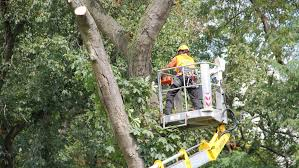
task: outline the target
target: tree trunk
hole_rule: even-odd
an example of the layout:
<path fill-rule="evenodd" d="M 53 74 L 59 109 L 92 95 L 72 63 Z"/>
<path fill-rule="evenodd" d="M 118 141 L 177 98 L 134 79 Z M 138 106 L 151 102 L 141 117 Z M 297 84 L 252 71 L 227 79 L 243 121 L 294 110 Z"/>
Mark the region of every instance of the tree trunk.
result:
<path fill-rule="evenodd" d="M 90 56 L 91 61 L 94 73 L 95 73 L 98 87 L 99 94 L 107 112 L 117 140 L 120 148 L 125 157 L 128 167 L 133 168 L 140 168 L 144 167 L 143 161 L 139 155 L 137 151 L 137 145 L 134 139 L 130 134 L 128 117 L 126 113 L 119 89 L 115 79 L 106 53 L 104 48 L 102 39 L 95 22 L 93 18 L 85 7 L 80 7 L 84 12 L 76 12 L 78 6 L 83 4 L 78 0 L 72 0 L 71 5 L 75 10 L 77 20 L 79 29 L 85 45 Z"/>
<path fill-rule="evenodd" d="M 144 15 L 140 21 L 139 27 L 135 37 L 131 42 L 128 34 L 122 26 L 115 21 L 111 16 L 107 15 L 103 8 L 97 2 L 90 0 L 84 0 L 100 31 L 107 35 L 117 48 L 126 56 L 128 63 L 128 71 L 130 77 L 134 77 L 138 76 L 145 77 L 150 75 L 152 67 L 151 54 L 154 42 L 166 20 L 171 9 L 174 3 L 174 0 L 153 0 L 151 4 L 148 7 Z"/>
<path fill-rule="evenodd" d="M 0 93 L 5 83 L 5 79 L 9 70 L 12 60 L 14 46 L 15 44 L 15 38 L 17 37 L 18 33 L 20 33 L 22 28 L 23 28 L 25 23 L 26 22 L 22 21 L 15 25 L 15 29 L 13 31 L 11 23 L 9 19 L 5 19 L 3 22 L 4 31 L 4 35 L 3 36 L 4 40 L 3 49 L 4 49 L 3 54 L 0 59 Z M 8 0 L 0 0 L 0 13 L 4 19 L 4 15 L 5 16 L 8 9 Z"/>
<path fill-rule="evenodd" d="M 15 25 L 15 26 L 14 30 L 10 21 L 9 18 L 7 18 L 3 20 L 3 37 L 4 41 L 3 46 L 3 55 L 0 56 L 0 93 L 2 90 L 3 85 L 4 87 L 6 76 L 9 71 L 12 60 L 13 55 L 13 51 L 15 44 L 15 40 L 18 34 L 24 26 L 25 23 L 22 21 Z M 0 167 L 14 168 L 14 164 L 13 147 L 13 142 L 18 133 L 22 131 L 25 127 L 25 123 L 19 123 L 9 128 L 11 129 L 7 128 L 8 132 L 7 133 L 3 138 L 3 142 L 2 147 L 3 154 L 0 159 Z M 6 15 L 8 10 L 9 0 L 0 0 L 0 13 L 1 17 L 5 18 L 4 16 Z"/>
<path fill-rule="evenodd" d="M 83 2 L 85 2 L 88 9 L 85 8 L 83 14 L 78 13 L 77 18 L 80 31 L 87 49 L 90 55 L 94 72 L 96 76 L 100 97 L 105 106 L 114 131 L 116 138 L 129 167 L 144 167 L 144 164 L 137 151 L 137 147 L 136 143 L 129 132 L 129 123 L 127 114 L 125 113 L 124 106 L 122 99 L 108 60 L 108 57 L 105 51 L 99 31 L 103 32 L 126 57 L 128 62 L 128 72 L 130 77 L 142 76 L 143 77 L 151 75 L 151 53 L 155 39 L 160 31 L 166 20 L 173 4 L 175 0 L 153 0 L 151 4 L 148 7 L 139 25 L 139 29 L 135 38 L 129 46 L 130 38 L 123 27 L 104 11 L 100 4 L 95 1 L 87 0 L 68 0 L 72 5 L 75 10 L 79 5 L 83 6 Z"/>
<path fill-rule="evenodd" d="M 10 130 L 7 134 L 4 139 L 4 142 L 2 146 L 3 154 L 4 152 L 3 158 L 0 163 L 0 167 L 10 168 L 14 168 L 14 164 L 13 147 L 13 143 L 14 139 L 18 133 L 22 131 L 25 126 L 25 123 L 19 123 L 21 124 L 17 124 L 13 127 Z"/>
<path fill-rule="evenodd" d="M 4 48 L 3 54 L 1 57 L 0 64 L 1 62 L 0 69 L 0 92 L 4 84 L 5 78 L 7 74 L 12 56 L 14 45 L 14 38 L 9 20 L 5 20 L 3 21 L 4 33 L 4 39 L 3 50 Z M 4 17 L 8 8 L 8 1 L 2 0 L 0 0 L 0 9 L 2 17 Z"/>

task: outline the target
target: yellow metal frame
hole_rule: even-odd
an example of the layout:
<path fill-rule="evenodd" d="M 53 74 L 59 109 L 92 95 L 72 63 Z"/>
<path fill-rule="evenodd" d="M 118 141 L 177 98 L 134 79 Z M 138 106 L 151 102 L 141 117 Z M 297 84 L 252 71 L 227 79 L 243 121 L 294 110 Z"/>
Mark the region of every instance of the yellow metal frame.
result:
<path fill-rule="evenodd" d="M 225 145 L 229 140 L 231 134 L 227 132 L 225 128 L 225 124 L 223 123 L 217 127 L 217 131 L 214 134 L 211 140 L 208 142 L 204 140 L 198 145 L 198 149 L 201 154 L 199 159 L 202 159 L 202 165 L 210 161 L 215 161 L 223 149 Z M 151 168 L 164 168 L 164 164 L 166 164 L 170 161 L 174 159 L 180 158 L 180 157 L 184 159 L 183 161 L 186 168 L 192 168 L 192 164 L 194 164 L 189 158 L 189 157 L 185 149 L 181 149 L 178 154 L 175 155 L 167 159 L 162 162 L 161 160 L 156 160 L 154 164 Z"/>
<path fill-rule="evenodd" d="M 164 168 L 164 166 L 161 160 L 157 160 L 153 163 L 159 166 L 157 167 L 159 168 Z"/>
<path fill-rule="evenodd" d="M 192 166 L 189 158 L 187 153 L 185 149 L 181 149 L 179 152 L 179 154 L 180 152 L 183 157 L 184 157 L 184 161 L 186 168 L 192 168 Z"/>
<path fill-rule="evenodd" d="M 218 132 L 215 132 L 211 140 L 208 142 L 204 140 L 201 143 L 198 148 L 201 151 L 206 151 L 208 157 L 210 161 L 216 160 L 218 156 L 224 147 L 225 144 L 229 141 L 230 135 L 229 133 L 225 133 L 225 126 L 226 125 L 222 124 L 218 126 L 217 131 Z"/>

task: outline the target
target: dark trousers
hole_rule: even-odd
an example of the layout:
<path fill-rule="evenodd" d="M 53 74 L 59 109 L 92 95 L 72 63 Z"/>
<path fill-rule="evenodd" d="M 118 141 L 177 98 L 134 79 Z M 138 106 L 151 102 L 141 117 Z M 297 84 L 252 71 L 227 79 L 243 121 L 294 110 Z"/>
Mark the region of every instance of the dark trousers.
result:
<path fill-rule="evenodd" d="M 200 98 L 201 97 L 200 94 L 201 92 L 200 87 L 193 87 L 191 88 L 186 88 L 187 91 L 192 103 L 194 109 L 200 109 L 202 108 L 202 104 Z M 181 89 L 175 89 L 177 90 L 168 91 L 167 94 L 165 113 L 167 115 L 171 114 L 174 102 L 174 98 L 179 91 Z M 171 89 L 177 88 L 183 86 L 184 84 L 183 77 L 181 76 L 179 76 L 177 80 L 179 81 L 171 85 Z M 186 81 L 185 79 L 186 85 L 188 85 L 192 84 L 191 80 L 186 77 Z"/>

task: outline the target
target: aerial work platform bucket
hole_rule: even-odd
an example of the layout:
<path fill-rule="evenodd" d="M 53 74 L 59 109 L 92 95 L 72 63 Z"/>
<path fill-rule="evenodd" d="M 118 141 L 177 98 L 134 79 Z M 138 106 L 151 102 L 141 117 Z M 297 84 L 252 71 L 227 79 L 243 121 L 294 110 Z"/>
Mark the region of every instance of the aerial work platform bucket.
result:
<path fill-rule="evenodd" d="M 186 84 L 185 80 L 183 86 L 175 88 L 170 89 L 171 82 L 168 87 L 161 81 L 161 77 L 164 76 L 171 77 L 174 81 L 177 75 L 173 75 L 176 68 L 182 69 L 182 74 L 184 80 L 187 75 L 190 75 L 190 65 L 186 66 L 163 69 L 158 72 L 158 86 L 161 122 L 161 125 L 165 128 L 186 126 L 189 127 L 197 127 L 201 128 L 220 125 L 218 124 L 223 123 L 227 123 L 227 115 L 225 110 L 224 95 L 223 90 L 221 85 L 222 81 L 222 73 L 225 68 L 224 61 L 219 57 L 215 59 L 215 63 L 201 62 L 196 63 L 192 65 L 192 74 L 196 80 L 190 85 Z M 171 114 L 167 115 L 163 113 L 164 107 L 164 100 L 167 93 L 168 92 L 176 89 L 182 91 L 182 95 L 184 99 L 182 108 L 175 107 L 176 111 Z M 190 101 L 188 101 L 187 88 L 198 88 L 200 96 L 200 100 L 202 105 L 202 109 L 197 109 L 195 110 L 191 108 Z M 188 74 L 183 70 L 188 69 Z"/>

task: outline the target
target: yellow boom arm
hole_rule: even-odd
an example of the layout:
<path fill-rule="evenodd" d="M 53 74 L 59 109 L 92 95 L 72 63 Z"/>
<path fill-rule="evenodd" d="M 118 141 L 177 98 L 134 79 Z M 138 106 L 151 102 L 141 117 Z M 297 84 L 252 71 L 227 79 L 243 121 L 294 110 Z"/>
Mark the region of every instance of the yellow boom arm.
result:
<path fill-rule="evenodd" d="M 191 156 L 189 157 L 188 158 L 187 152 L 183 149 L 181 149 L 179 153 L 163 161 L 159 160 L 155 161 L 155 164 L 149 168 L 164 168 L 166 164 L 173 160 L 178 158 L 183 157 L 183 160 L 181 160 L 169 166 L 166 167 L 168 168 L 197 168 L 211 161 L 212 161 L 216 160 L 220 153 L 223 149 L 225 144 L 229 141 L 230 135 L 230 134 L 225 131 L 225 126 L 226 125 L 223 124 L 219 125 L 211 140 L 208 142 L 204 140 L 199 144 L 197 145 L 199 151 Z M 186 150 L 189 151 L 191 150 Z"/>

